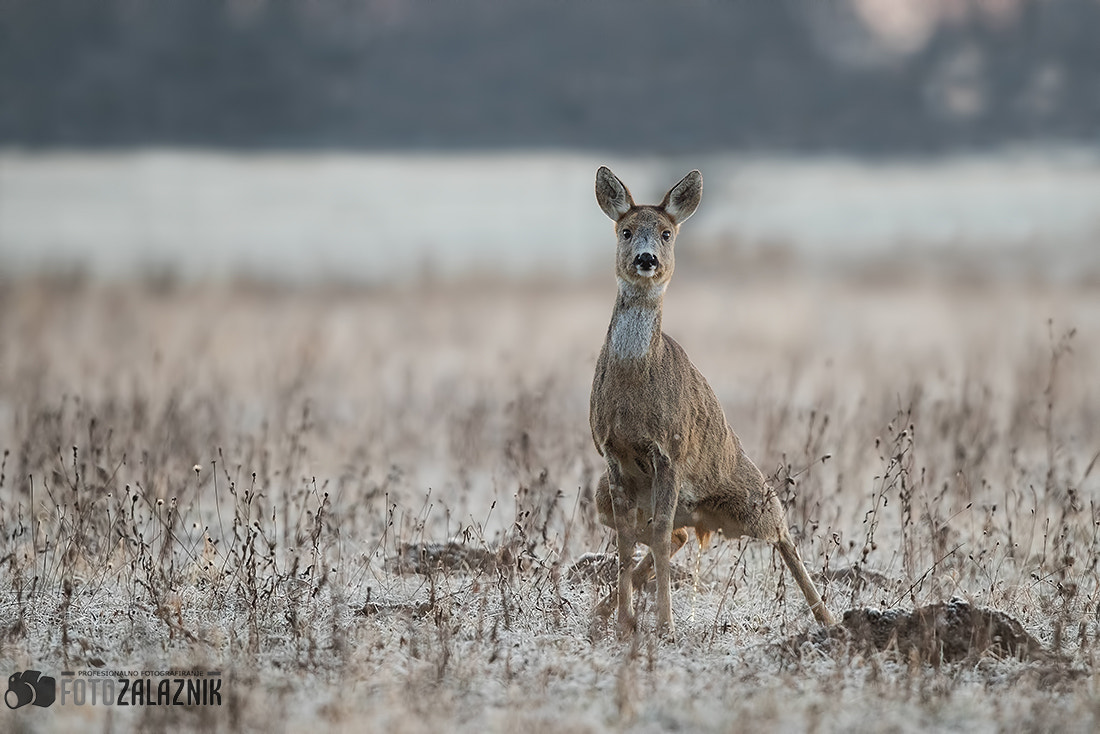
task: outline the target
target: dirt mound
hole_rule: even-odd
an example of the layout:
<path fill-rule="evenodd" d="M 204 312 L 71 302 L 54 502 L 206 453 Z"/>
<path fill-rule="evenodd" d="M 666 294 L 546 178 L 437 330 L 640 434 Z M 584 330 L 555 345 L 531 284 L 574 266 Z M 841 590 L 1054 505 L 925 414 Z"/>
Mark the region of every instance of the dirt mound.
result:
<path fill-rule="evenodd" d="M 912 610 L 860 608 L 846 610 L 839 624 L 826 629 L 816 629 L 791 638 L 783 645 L 796 654 L 808 644 L 820 649 L 832 649 L 840 645 L 866 653 L 894 651 L 904 659 L 917 659 L 934 665 L 943 662 L 952 662 L 989 656 L 1000 658 L 1010 657 L 1025 660 L 1046 660 L 1056 657 L 1024 630 L 1019 622 L 1003 612 L 977 607 L 957 598 L 948 602 L 929 605 Z"/>
<path fill-rule="evenodd" d="M 494 572 L 501 568 L 509 567 L 515 561 L 509 549 L 489 550 L 485 548 L 475 547 L 454 542 L 436 543 L 404 544 L 396 555 L 387 559 L 386 565 L 390 572 L 400 574 L 413 573 L 425 575 L 438 571 L 455 571 L 460 573 L 473 574 L 484 572 Z"/>
<path fill-rule="evenodd" d="M 571 582 L 592 582 L 603 585 L 613 584 L 618 576 L 618 558 L 616 553 L 600 553 L 590 552 L 582 555 L 565 571 L 565 579 Z M 670 565 L 670 577 L 673 584 L 677 585 L 692 580 L 692 574 L 673 562 Z M 639 563 L 643 560 L 648 551 L 635 555 L 635 561 Z"/>
<path fill-rule="evenodd" d="M 856 565 L 832 569 L 820 573 L 814 574 L 815 578 L 819 583 L 841 582 L 848 584 L 854 589 L 859 590 L 871 586 L 876 586 L 883 589 L 894 589 L 898 587 L 900 582 L 875 571 Z"/>
<path fill-rule="evenodd" d="M 590 581 L 601 584 L 609 584 L 614 582 L 617 577 L 618 569 L 618 562 L 617 555 L 608 553 L 598 553 L 590 552 L 582 555 L 566 571 L 565 578 L 571 582 Z"/>
<path fill-rule="evenodd" d="M 396 615 L 417 619 L 428 617 L 435 607 L 431 602 L 413 603 L 393 603 L 387 604 L 368 601 L 359 609 L 354 612 L 356 616 L 367 617 L 377 615 L 383 616 Z"/>

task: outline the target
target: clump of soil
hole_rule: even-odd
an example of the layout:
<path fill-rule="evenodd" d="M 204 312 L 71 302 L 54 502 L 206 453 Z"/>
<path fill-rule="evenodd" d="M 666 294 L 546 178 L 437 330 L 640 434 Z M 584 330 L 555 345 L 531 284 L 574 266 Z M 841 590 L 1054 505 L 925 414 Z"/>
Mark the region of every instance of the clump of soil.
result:
<path fill-rule="evenodd" d="M 434 606 L 431 602 L 413 603 L 398 603 L 386 604 L 367 601 L 360 609 L 355 612 L 356 616 L 362 616 L 367 617 L 375 615 L 387 615 L 394 614 L 416 619 L 424 618 L 432 613 Z"/>
<path fill-rule="evenodd" d="M 858 565 L 832 569 L 815 575 L 818 582 L 843 582 L 848 584 L 857 591 L 870 586 L 876 586 L 883 589 L 893 589 L 900 585 L 898 581 L 875 571 L 864 568 Z"/>
<path fill-rule="evenodd" d="M 437 543 L 404 544 L 397 555 L 387 559 L 387 567 L 391 572 L 400 574 L 411 573 L 426 575 L 439 570 L 473 574 L 484 572 L 493 572 L 514 562 L 514 558 L 506 548 L 493 551 L 483 548 L 469 546 L 455 542 Z"/>
<path fill-rule="evenodd" d="M 565 579 L 571 582 L 592 582 L 602 585 L 614 584 L 618 577 L 618 556 L 614 553 L 600 553 L 590 552 L 582 555 L 565 571 Z M 692 574 L 680 567 L 674 561 L 670 566 L 670 581 L 675 585 L 691 580 Z M 645 550 L 641 553 L 635 555 L 635 562 L 640 564 L 649 550 Z"/>
<path fill-rule="evenodd" d="M 979 658 L 985 656 L 1026 660 L 1046 660 L 1054 657 L 1012 617 L 1002 612 L 974 606 L 958 598 L 945 603 L 930 604 L 913 610 L 861 608 L 847 610 L 839 624 L 826 629 L 815 629 L 789 639 L 784 645 L 795 654 L 808 644 L 820 649 L 830 649 L 839 644 L 865 653 L 894 652 L 906 659 L 914 659 L 933 664 Z"/>
<path fill-rule="evenodd" d="M 590 581 L 601 584 L 609 584 L 614 582 L 618 573 L 618 560 L 617 555 L 609 553 L 598 553 L 590 552 L 582 555 L 570 566 L 565 575 L 566 579 L 571 582 Z"/>

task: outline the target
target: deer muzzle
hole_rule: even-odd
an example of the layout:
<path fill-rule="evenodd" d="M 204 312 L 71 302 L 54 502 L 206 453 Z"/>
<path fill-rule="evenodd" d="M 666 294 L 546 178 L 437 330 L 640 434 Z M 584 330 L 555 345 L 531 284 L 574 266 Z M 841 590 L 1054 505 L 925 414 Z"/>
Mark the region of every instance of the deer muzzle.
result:
<path fill-rule="evenodd" d="M 642 252 L 635 257 L 634 264 L 637 271 L 640 275 L 651 277 L 654 275 L 659 264 L 658 258 L 654 254 L 647 252 Z"/>

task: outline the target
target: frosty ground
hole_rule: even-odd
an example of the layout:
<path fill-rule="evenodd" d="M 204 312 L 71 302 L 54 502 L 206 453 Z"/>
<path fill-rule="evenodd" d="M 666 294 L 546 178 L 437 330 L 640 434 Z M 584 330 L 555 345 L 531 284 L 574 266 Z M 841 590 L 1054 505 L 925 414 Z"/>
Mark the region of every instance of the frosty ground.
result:
<path fill-rule="evenodd" d="M 751 456 L 775 479 L 797 542 L 832 611 L 917 608 L 954 599 L 1013 618 L 1042 648 L 1029 652 L 975 641 L 962 655 L 818 634 L 803 600 L 770 546 L 720 538 L 702 553 L 693 541 L 675 559 L 676 640 L 655 638 L 652 592 L 640 593 L 641 632 L 625 642 L 591 611 L 609 587 L 606 557 L 613 536 L 596 521 L 591 494 L 602 468 L 587 425 L 588 389 L 615 293 L 611 277 L 565 285 L 548 280 L 421 283 L 392 288 L 177 283 L 168 278 L 105 283 L 74 278 L 8 280 L 0 291 L 0 518 L 3 522 L 0 653 L 2 671 L 208 668 L 224 672 L 222 707 L 29 707 L 0 713 L 5 731 L 162 730 L 617 731 L 1094 731 L 1100 714 L 1094 659 L 1098 636 L 1100 394 L 1095 378 L 1100 312 L 1096 279 L 989 279 L 979 270 L 877 271 L 820 277 L 767 264 L 723 270 L 688 259 L 666 295 L 665 324 L 708 378 Z"/>

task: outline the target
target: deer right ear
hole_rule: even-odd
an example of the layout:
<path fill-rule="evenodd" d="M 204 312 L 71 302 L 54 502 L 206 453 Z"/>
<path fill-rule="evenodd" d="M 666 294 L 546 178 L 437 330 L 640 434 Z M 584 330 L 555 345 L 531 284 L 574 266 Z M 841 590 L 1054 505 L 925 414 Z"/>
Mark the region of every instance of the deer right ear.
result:
<path fill-rule="evenodd" d="M 623 215 L 635 206 L 634 202 L 627 188 L 606 166 L 602 166 L 597 170 L 595 185 L 595 191 L 598 204 L 604 213 L 614 221 L 618 221 Z"/>

